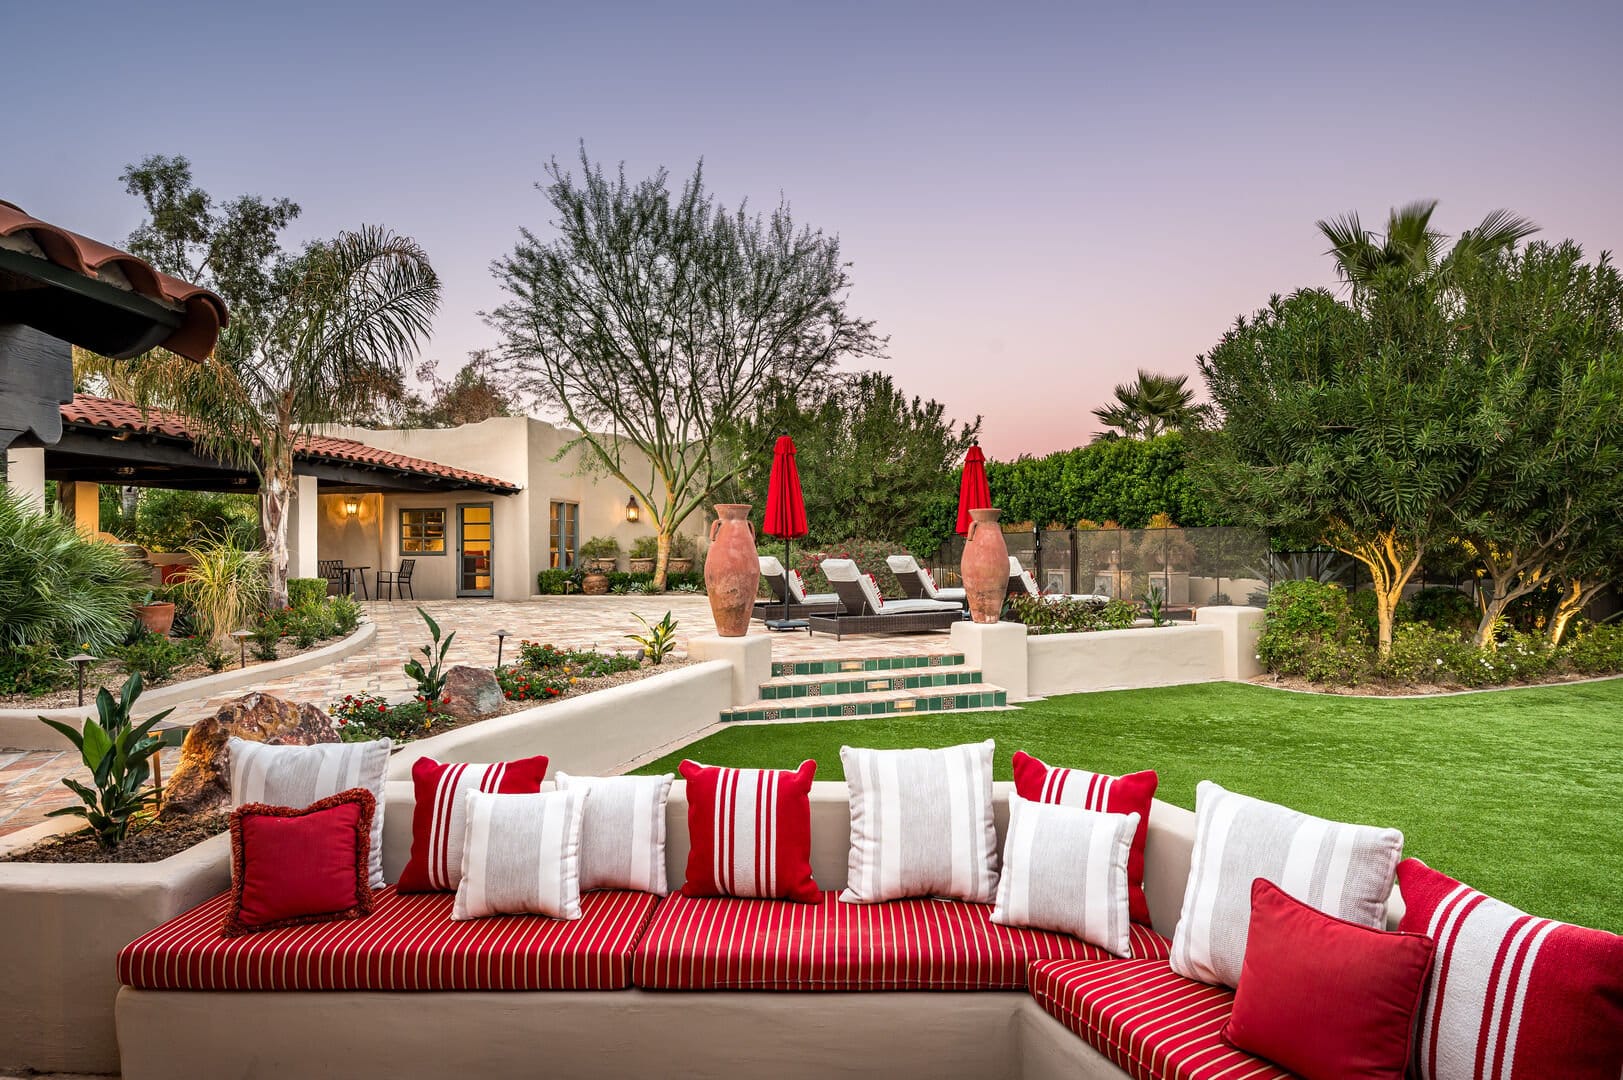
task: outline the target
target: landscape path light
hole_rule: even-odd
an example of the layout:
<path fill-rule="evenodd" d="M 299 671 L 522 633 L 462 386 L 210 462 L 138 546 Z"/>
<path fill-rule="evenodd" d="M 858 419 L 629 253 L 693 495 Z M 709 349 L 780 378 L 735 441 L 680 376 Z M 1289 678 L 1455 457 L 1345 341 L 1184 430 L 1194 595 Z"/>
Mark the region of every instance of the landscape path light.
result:
<path fill-rule="evenodd" d="M 252 630 L 240 629 L 229 633 L 230 637 L 239 643 L 239 668 L 246 668 L 246 641 L 253 636 Z"/>
<path fill-rule="evenodd" d="M 81 653 L 69 658 L 69 662 L 75 665 L 77 673 L 77 703 L 81 708 L 84 704 L 84 696 L 86 677 L 86 671 L 89 664 L 95 662 L 97 658 L 85 652 Z"/>

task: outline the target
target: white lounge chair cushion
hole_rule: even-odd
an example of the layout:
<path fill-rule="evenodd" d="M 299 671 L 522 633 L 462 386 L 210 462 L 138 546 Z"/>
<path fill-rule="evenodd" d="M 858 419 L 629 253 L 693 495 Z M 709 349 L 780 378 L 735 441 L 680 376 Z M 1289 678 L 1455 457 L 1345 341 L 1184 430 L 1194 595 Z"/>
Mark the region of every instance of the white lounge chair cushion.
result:
<path fill-rule="evenodd" d="M 941 611 L 962 611 L 962 605 L 952 601 L 921 599 L 884 600 L 881 613 L 886 615 Z"/>
<path fill-rule="evenodd" d="M 781 562 L 774 556 L 758 556 L 759 566 L 761 575 L 769 579 L 784 576 L 784 568 Z"/>
<path fill-rule="evenodd" d="M 892 572 L 899 576 L 918 573 L 921 568 L 913 556 L 906 554 L 887 556 L 887 563 Z"/>
<path fill-rule="evenodd" d="M 885 601 L 880 595 L 878 588 L 871 576 L 861 572 L 854 561 L 849 559 L 827 559 L 822 565 L 823 572 L 830 581 L 845 581 L 857 583 L 862 590 L 869 609 L 877 614 L 902 614 L 944 610 L 960 610 L 960 605 L 950 602 L 920 599 Z"/>
<path fill-rule="evenodd" d="M 905 554 L 887 556 L 887 563 L 893 573 L 900 577 L 911 575 L 917 576 L 926 598 L 939 601 L 962 602 L 966 595 L 964 588 L 938 588 L 931 573 L 919 565 L 915 557 Z"/>

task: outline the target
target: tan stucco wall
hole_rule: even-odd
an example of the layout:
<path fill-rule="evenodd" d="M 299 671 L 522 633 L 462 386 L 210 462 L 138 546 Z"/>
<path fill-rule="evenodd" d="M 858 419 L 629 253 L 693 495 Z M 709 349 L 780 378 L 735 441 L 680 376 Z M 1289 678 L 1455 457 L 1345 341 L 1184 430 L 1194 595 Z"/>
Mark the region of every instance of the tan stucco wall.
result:
<path fill-rule="evenodd" d="M 580 540 L 609 534 L 619 541 L 623 554 L 638 537 L 654 534 L 645 506 L 639 523 L 626 522 L 626 503 L 632 492 L 617 480 L 584 472 L 578 450 L 554 461 L 573 433 L 532 418 L 506 417 L 448 429 L 393 430 L 340 427 L 324 428 L 325 433 L 495 477 L 522 488 L 512 495 L 495 495 L 475 490 L 417 494 L 367 495 L 353 520 L 344 515 L 342 495 L 321 496 L 320 545 L 321 558 L 341 558 L 349 565 L 368 565 L 368 588 L 372 587 L 377 569 L 396 570 L 402 557 L 417 557 L 413 586 L 418 599 L 442 599 L 456 596 L 457 505 L 491 502 L 494 513 L 494 587 L 496 599 L 520 599 L 534 594 L 536 573 L 550 565 L 550 504 L 554 501 L 573 502 L 580 506 Z M 449 548 L 445 556 L 402 554 L 399 550 L 399 510 L 422 507 L 446 510 Z M 639 476 L 648 469 L 645 458 L 633 449 L 627 453 L 630 475 Z M 694 514 L 683 531 L 698 539 L 706 527 L 702 514 Z"/>

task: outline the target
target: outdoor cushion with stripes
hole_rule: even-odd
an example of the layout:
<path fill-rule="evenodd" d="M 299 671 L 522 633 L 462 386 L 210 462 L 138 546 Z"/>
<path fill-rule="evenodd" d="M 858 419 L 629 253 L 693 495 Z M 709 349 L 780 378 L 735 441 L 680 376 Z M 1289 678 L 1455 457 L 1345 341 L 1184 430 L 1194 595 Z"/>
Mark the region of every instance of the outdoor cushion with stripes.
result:
<path fill-rule="evenodd" d="M 1289 1080 L 1295 1075 L 1225 1043 L 1220 1034 L 1232 1011 L 1234 993 L 1227 989 L 1191 980 L 1174 973 L 1164 958 L 1099 962 L 1048 960 L 1030 965 L 1030 991 L 1044 1009 L 1135 1080 Z"/>
<path fill-rule="evenodd" d="M 633 966 L 633 983 L 648 989 L 691 990 L 875 991 L 892 990 L 1009 990 L 1025 988 L 1027 967 L 1035 960 L 1051 958 L 1108 960 L 1106 951 L 1066 934 L 998 926 L 990 921 L 992 905 L 935 899 L 913 899 L 874 904 L 843 903 L 829 890 L 816 905 L 732 898 L 695 898 L 674 894 L 660 905 L 637 948 Z M 1135 955 L 1166 958 L 1171 943 L 1148 928 L 1133 923 L 1130 942 Z"/>
<path fill-rule="evenodd" d="M 256 991 L 313 990 L 435 991 L 444 990 L 615 990 L 629 987 L 632 948 L 659 899 L 643 892 L 596 891 L 581 896 L 582 919 L 570 921 L 521 915 L 452 922 L 453 893 L 402 894 L 390 886 L 374 894 L 372 915 L 357 920 L 280 929 L 239 938 L 225 938 L 219 932 L 231 899 L 227 892 L 143 935 L 119 952 L 118 973 L 122 983 L 139 989 Z"/>

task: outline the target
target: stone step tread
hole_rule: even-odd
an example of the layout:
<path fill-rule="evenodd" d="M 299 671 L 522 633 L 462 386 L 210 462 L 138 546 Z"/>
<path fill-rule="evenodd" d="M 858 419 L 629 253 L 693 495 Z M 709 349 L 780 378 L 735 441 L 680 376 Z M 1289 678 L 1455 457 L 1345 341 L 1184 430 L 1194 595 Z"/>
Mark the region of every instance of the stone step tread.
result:
<path fill-rule="evenodd" d="M 870 672 L 827 673 L 778 677 L 760 687 L 763 699 L 782 700 L 890 690 L 962 685 L 982 682 L 981 672 L 962 666 L 939 667 Z"/>
<path fill-rule="evenodd" d="M 761 701 L 722 711 L 722 721 L 755 720 L 789 720 L 908 714 L 1003 706 L 1007 704 L 1007 693 L 1003 688 L 986 683 L 979 682 L 955 686 L 881 692 L 836 695 L 815 699 L 799 698 L 788 701 Z"/>
<path fill-rule="evenodd" d="M 896 656 L 838 658 L 772 662 L 771 673 L 774 678 L 803 675 L 883 671 L 932 667 L 947 667 L 963 665 L 965 657 L 960 653 L 944 654 L 916 654 Z"/>

